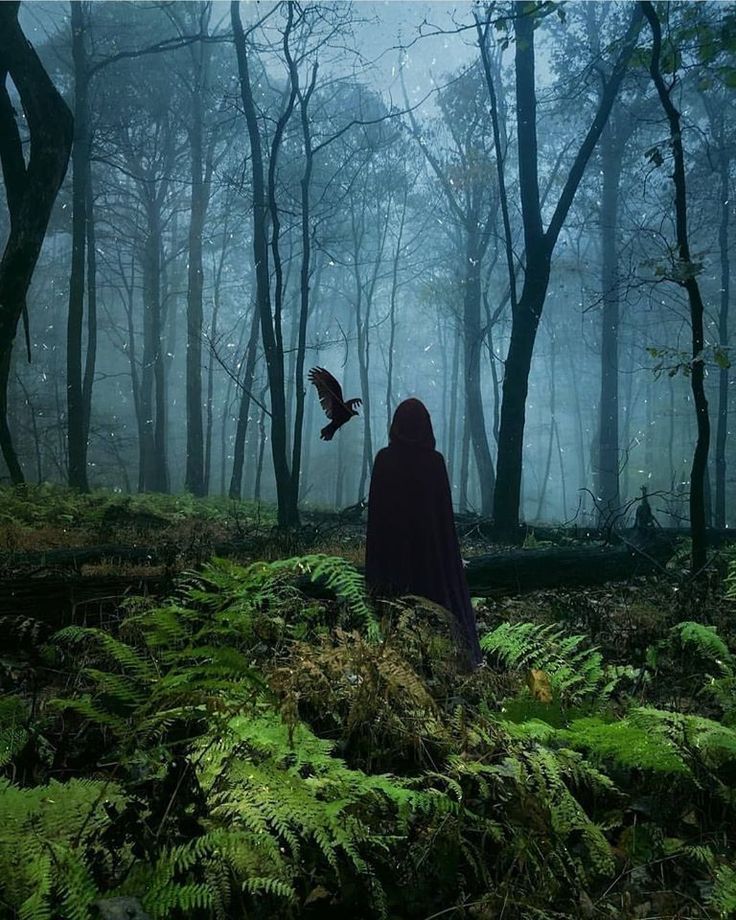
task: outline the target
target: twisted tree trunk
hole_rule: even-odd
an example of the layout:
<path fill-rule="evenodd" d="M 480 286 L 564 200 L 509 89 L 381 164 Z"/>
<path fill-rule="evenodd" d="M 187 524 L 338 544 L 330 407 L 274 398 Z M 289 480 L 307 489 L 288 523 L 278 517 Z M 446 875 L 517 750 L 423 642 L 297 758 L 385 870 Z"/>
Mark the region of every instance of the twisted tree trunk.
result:
<path fill-rule="evenodd" d="M 686 290 L 690 309 L 692 352 L 690 380 L 696 414 L 697 440 L 692 462 L 689 503 L 692 547 L 691 565 L 694 574 L 702 574 L 705 568 L 707 543 L 706 482 L 710 434 L 710 422 L 704 384 L 705 369 L 703 352 L 704 346 L 704 307 L 696 274 L 696 269 L 692 262 L 687 228 L 687 191 L 681 128 L 681 117 L 671 98 L 671 88 L 666 85 L 661 72 L 660 60 L 662 43 L 661 24 L 657 13 L 651 2 L 641 2 L 641 7 L 651 28 L 653 40 L 650 73 L 668 121 L 674 162 L 673 178 L 675 193 L 675 222 L 678 254 L 677 281 Z"/>
<path fill-rule="evenodd" d="M 16 485 L 24 482 L 23 472 L 14 447 L 7 419 L 7 394 L 12 348 L 19 320 L 26 309 L 26 296 L 45 235 L 50 215 L 67 167 L 73 141 L 73 119 L 69 109 L 46 73 L 35 51 L 24 35 L 18 21 L 19 1 L 0 3 L 0 154 L 10 219 L 10 232 L 0 263 L 0 446 L 12 480 Z M 12 81 L 20 98 L 30 136 L 29 155 L 26 163 L 16 116 L 6 84 L 9 77 Z"/>

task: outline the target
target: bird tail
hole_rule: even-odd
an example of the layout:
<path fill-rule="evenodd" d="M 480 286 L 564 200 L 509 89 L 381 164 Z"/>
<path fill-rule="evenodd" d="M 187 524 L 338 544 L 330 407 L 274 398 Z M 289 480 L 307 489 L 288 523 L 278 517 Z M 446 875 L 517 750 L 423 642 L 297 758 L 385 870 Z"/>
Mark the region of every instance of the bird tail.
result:
<path fill-rule="evenodd" d="M 330 423 L 321 430 L 320 436 L 322 440 L 328 441 L 332 439 L 337 429 L 334 425 L 334 423 Z"/>

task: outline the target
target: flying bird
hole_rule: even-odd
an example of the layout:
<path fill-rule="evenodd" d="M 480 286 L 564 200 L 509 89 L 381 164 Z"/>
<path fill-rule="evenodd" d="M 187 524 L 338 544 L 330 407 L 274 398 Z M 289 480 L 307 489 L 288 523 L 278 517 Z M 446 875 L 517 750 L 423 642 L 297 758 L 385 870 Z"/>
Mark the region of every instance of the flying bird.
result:
<path fill-rule="evenodd" d="M 324 368 L 317 367 L 311 369 L 308 374 L 308 378 L 316 387 L 321 406 L 331 423 L 321 429 L 320 437 L 324 440 L 330 441 L 338 429 L 358 413 L 354 408 L 362 405 L 362 400 L 358 398 L 345 401 L 340 383 Z"/>

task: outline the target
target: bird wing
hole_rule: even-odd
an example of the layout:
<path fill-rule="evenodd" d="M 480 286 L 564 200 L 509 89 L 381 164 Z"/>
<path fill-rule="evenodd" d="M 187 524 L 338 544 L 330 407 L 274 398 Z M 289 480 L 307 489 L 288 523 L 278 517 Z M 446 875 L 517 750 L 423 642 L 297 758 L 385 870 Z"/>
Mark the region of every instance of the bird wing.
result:
<path fill-rule="evenodd" d="M 336 410 L 345 409 L 341 385 L 326 369 L 317 367 L 309 371 L 308 378 L 316 387 L 321 406 L 328 418 L 332 419 Z"/>

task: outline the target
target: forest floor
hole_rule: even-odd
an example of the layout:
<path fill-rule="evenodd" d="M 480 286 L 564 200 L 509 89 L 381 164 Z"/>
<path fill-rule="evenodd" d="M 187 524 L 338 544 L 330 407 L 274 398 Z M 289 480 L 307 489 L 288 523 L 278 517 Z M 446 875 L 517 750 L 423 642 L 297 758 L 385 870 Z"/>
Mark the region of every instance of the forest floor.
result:
<path fill-rule="evenodd" d="M 275 532 L 272 510 L 246 503 L 161 496 L 77 495 L 50 486 L 2 492 L 0 537 L 0 916 L 183 918 L 436 918 L 712 918 L 736 916 L 736 558 L 722 550 L 706 581 L 688 580 L 686 544 L 652 575 L 581 587 L 565 586 L 474 599 L 486 666 L 469 676 L 454 656 L 450 625 L 441 610 L 416 599 L 370 605 L 355 567 L 362 564 L 364 526 L 315 511 L 287 539 Z M 13 585 L 54 583 L 105 585 L 110 595 L 75 600 L 61 619 L 52 614 L 61 594 L 25 602 Z M 468 559 L 489 552 L 480 527 L 462 543 Z M 211 560 L 218 547 L 236 547 L 229 559 Z M 71 549 L 92 551 L 92 557 L 53 556 Z M 157 554 L 149 562 L 134 555 L 140 548 Z M 528 550 L 545 551 L 534 536 Z"/>
<path fill-rule="evenodd" d="M 37 574 L 39 567 L 72 566 L 89 574 L 123 572 L 143 566 L 149 572 L 180 572 L 223 551 L 240 560 L 278 558 L 307 551 L 338 554 L 361 566 L 364 560 L 365 518 L 314 508 L 303 511 L 300 526 L 285 534 L 276 528 L 275 510 L 272 505 L 223 498 L 195 499 L 188 495 L 130 495 L 101 491 L 85 495 L 50 485 L 16 488 L 0 487 L 0 575 L 18 574 L 29 568 Z M 522 548 L 529 550 L 584 545 L 595 539 L 593 531 L 533 526 L 527 529 Z M 458 527 L 463 557 L 468 559 L 513 546 L 488 530 L 484 522 L 463 521 Z M 79 551 L 79 565 L 74 557 L 75 549 Z M 87 561 L 97 555 L 94 564 Z"/>
<path fill-rule="evenodd" d="M 99 490 L 86 495 L 51 485 L 27 486 L 19 489 L 0 486 L 0 559 L 5 560 L 31 552 L 101 545 L 156 545 L 169 549 L 170 555 L 189 563 L 209 554 L 219 545 L 231 544 L 260 557 L 265 553 L 307 547 L 327 552 L 331 546 L 359 561 L 364 541 L 365 517 L 311 507 L 301 513 L 301 525 L 289 535 L 290 543 L 276 533 L 275 509 L 272 505 L 217 497 L 197 500 L 189 495 L 169 495 L 153 494 L 129 495 Z M 476 525 L 469 519 L 460 528 L 463 555 L 470 556 L 487 552 L 491 544 L 481 524 Z M 538 530 L 531 528 L 525 543 L 527 549 L 575 542 L 572 530 L 543 528 L 544 538 L 537 539 Z"/>
<path fill-rule="evenodd" d="M 187 495 L 124 495 L 101 491 L 83 495 L 53 486 L 27 487 L 22 490 L 0 488 L 0 577 L 27 576 L 37 582 L 56 573 L 72 572 L 90 579 L 121 575 L 135 584 L 136 578 L 162 579 L 161 584 L 169 587 L 177 577 L 225 550 L 236 562 L 243 563 L 317 553 L 341 557 L 359 567 L 364 563 L 365 523 L 346 519 L 336 513 L 314 509 L 303 514 L 301 527 L 287 535 L 277 532 L 273 506 L 220 498 L 195 499 Z M 687 562 L 685 543 L 658 577 L 634 578 L 579 590 L 564 585 L 525 594 L 523 598 L 509 596 L 479 600 L 478 615 L 491 623 L 499 619 L 562 622 L 625 658 L 658 637 L 673 618 L 686 619 L 692 614 L 690 592 L 681 590 Z M 505 551 L 476 527 L 467 527 L 460 548 L 466 560 L 494 551 Z M 533 530 L 524 547 L 536 554 L 561 543 L 574 546 L 576 541 L 562 530 L 552 543 L 547 536 L 540 541 Z M 720 622 L 732 609 L 730 604 L 714 618 Z"/>
<path fill-rule="evenodd" d="M 301 525 L 287 534 L 277 531 L 273 506 L 220 498 L 195 499 L 187 495 L 125 495 L 99 491 L 84 496 L 62 488 L 45 485 L 16 489 L 0 488 L 0 613 L 9 612 L 11 605 L 26 614 L 33 607 L 44 606 L 46 618 L 53 623 L 66 622 L 72 606 L 87 620 L 93 615 L 97 596 L 110 608 L 109 598 L 134 593 L 166 593 L 177 576 L 215 556 L 226 556 L 241 562 L 277 559 L 309 552 L 340 556 L 361 567 L 363 562 L 366 523 L 317 508 L 303 513 Z M 463 552 L 468 558 L 488 551 L 489 541 L 477 532 L 463 540 Z"/>

